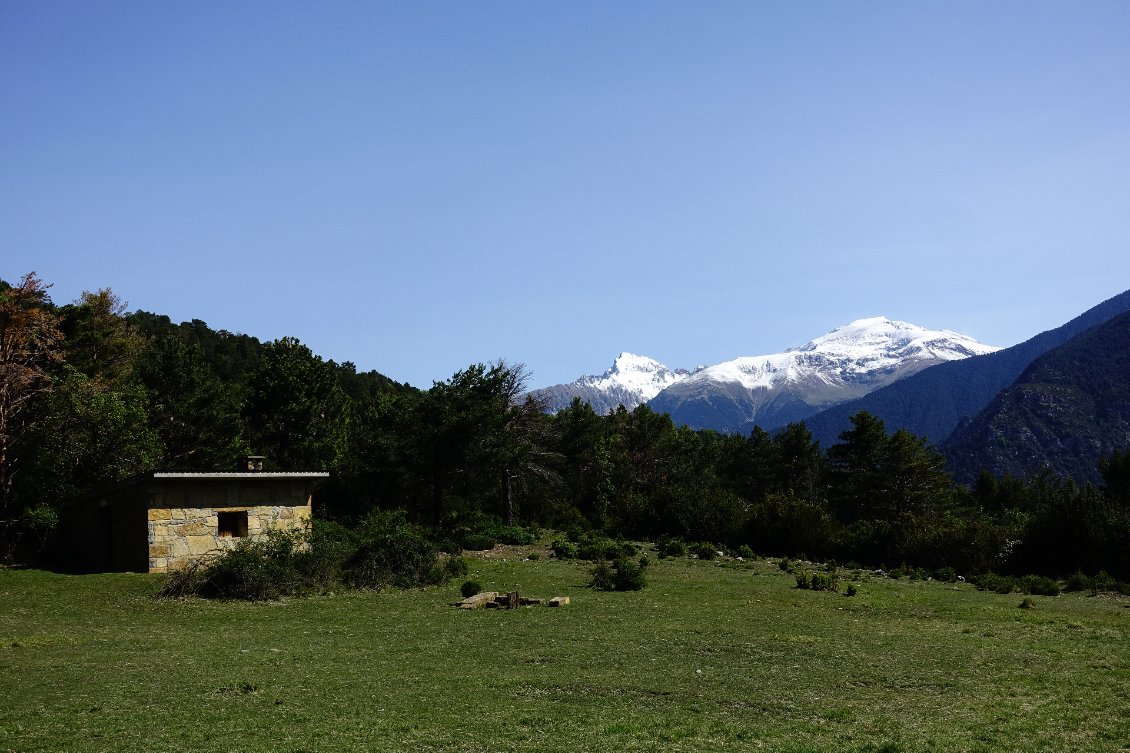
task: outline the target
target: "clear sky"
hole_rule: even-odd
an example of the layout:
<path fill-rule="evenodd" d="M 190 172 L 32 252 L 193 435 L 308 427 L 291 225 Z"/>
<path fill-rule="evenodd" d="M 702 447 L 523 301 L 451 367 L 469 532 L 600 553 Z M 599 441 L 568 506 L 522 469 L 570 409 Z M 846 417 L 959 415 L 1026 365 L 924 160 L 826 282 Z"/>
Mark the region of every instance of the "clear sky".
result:
<path fill-rule="evenodd" d="M 0 0 L 0 277 L 11 280 L 36 269 L 60 304 L 110 286 L 129 306 L 268 339 L 295 335 L 320 355 L 426 387 L 473 363 L 503 358 L 528 364 L 538 387 L 601 371 L 624 349 L 683 367 L 784 350 L 857 318 L 880 315 L 959 331 L 995 345 L 1012 345 L 1130 287 L 1130 3 L 1126 2 L 481 2 L 77 2 Z"/>

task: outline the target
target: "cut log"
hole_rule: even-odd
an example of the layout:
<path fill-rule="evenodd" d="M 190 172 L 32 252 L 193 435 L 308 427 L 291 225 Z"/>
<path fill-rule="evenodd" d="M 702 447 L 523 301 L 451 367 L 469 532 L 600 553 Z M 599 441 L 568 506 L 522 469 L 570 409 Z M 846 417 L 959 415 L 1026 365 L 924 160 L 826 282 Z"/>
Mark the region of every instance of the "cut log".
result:
<path fill-rule="evenodd" d="M 472 609 L 480 607 L 489 602 L 493 602 L 498 596 L 498 592 L 481 592 L 463 600 L 458 604 L 459 608 L 466 609 Z"/>

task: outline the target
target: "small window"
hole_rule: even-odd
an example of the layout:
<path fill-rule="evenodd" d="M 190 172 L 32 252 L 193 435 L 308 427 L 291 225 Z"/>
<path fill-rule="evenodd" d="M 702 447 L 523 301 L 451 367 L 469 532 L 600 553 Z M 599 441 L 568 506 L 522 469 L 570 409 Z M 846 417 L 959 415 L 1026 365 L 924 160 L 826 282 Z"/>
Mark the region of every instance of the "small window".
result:
<path fill-rule="evenodd" d="M 248 515 L 247 511 L 235 511 L 231 512 L 218 512 L 218 535 L 221 537 L 246 537 L 248 528 Z"/>

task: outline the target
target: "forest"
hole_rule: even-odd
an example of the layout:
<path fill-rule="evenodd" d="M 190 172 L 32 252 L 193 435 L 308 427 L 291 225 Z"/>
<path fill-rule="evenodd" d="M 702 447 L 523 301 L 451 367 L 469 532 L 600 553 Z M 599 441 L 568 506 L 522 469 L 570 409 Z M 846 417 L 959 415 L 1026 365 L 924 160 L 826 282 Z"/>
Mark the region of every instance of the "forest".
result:
<path fill-rule="evenodd" d="M 972 486 L 955 484 L 940 453 L 919 436 L 889 428 L 868 412 L 857 413 L 836 443 L 822 448 L 802 422 L 771 434 L 757 427 L 748 436 L 691 430 L 644 406 L 600 415 L 579 401 L 551 416 L 527 393 L 530 374 L 519 362 L 476 363 L 423 390 L 320 357 L 293 337 L 263 343 L 253 337 L 134 310 L 109 289 L 87 292 L 68 305 L 52 302 L 48 285 L 32 273 L 0 287 L 0 556 L 9 561 L 34 558 L 47 544 L 61 504 L 82 493 L 151 469 L 230 470 L 242 455 L 264 455 L 269 469 L 331 471 L 314 498 L 317 518 L 353 526 L 375 511 L 400 511 L 449 546 L 463 546 L 516 529 L 537 527 L 638 540 L 682 540 L 775 556 L 830 559 L 869 567 L 918 568 L 930 572 L 1039 574 L 1063 578 L 1075 573 L 1130 581 L 1130 448 L 1101 460 L 1101 485 L 1080 485 L 1047 473 L 1021 478 L 982 473 Z"/>

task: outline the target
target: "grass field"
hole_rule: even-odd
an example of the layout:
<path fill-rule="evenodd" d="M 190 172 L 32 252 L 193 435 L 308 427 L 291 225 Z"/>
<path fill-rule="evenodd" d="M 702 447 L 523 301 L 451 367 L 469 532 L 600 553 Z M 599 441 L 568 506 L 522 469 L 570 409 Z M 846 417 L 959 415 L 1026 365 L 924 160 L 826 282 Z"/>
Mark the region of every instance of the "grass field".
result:
<path fill-rule="evenodd" d="M 685 559 L 653 561 L 645 591 L 611 594 L 588 590 L 586 564 L 543 559 L 535 561 L 472 561 L 472 576 L 490 590 L 515 590 L 538 596 L 571 595 L 571 607 L 465 611 L 452 608 L 460 583 L 421 591 L 334 595 L 269 604 L 155 600 L 160 577 L 143 575 L 66 576 L 38 571 L 0 570 L 0 751 L 272 751 L 571 751 L 1130 751 L 1130 599 L 1079 594 L 1035 598 L 1036 609 L 1019 609 L 1021 596 L 977 592 L 972 586 L 876 579 L 859 582 L 856 597 L 798 590 L 793 577 L 762 561 L 737 567 Z"/>

